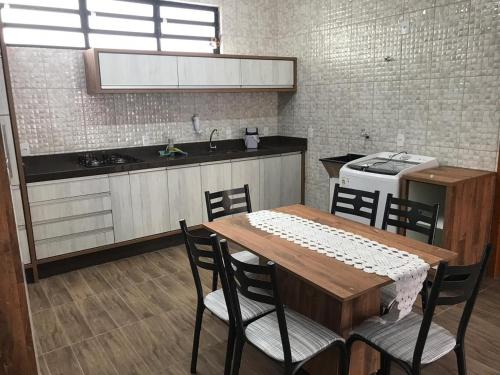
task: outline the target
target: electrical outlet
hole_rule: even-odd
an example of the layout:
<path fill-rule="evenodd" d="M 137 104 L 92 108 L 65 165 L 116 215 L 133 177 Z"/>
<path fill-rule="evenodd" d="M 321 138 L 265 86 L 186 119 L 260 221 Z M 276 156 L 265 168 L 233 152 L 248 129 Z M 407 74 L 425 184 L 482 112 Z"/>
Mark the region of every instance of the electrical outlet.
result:
<path fill-rule="evenodd" d="M 30 147 L 28 142 L 22 142 L 21 144 L 20 142 L 21 155 L 25 156 L 30 155 Z"/>
<path fill-rule="evenodd" d="M 410 24 L 409 19 L 405 19 L 400 21 L 400 33 L 403 35 L 408 34 L 410 31 Z"/>
<path fill-rule="evenodd" d="M 397 136 L 396 143 L 397 141 L 397 147 L 400 148 L 404 147 L 405 141 L 405 137 L 404 133 L 399 132 Z"/>

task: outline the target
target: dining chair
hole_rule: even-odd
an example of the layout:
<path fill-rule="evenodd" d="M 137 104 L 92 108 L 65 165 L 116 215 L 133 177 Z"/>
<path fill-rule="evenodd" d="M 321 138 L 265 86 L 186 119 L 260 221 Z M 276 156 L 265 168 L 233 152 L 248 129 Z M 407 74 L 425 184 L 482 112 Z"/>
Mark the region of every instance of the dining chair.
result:
<path fill-rule="evenodd" d="M 249 185 L 245 184 L 242 188 L 238 188 L 215 192 L 205 191 L 205 196 L 208 219 L 210 223 L 216 219 L 235 214 L 242 213 L 251 213 L 252 209 L 250 196 Z M 237 253 L 235 255 L 238 259 L 244 262 L 255 264 L 259 264 L 259 258 L 250 252 L 245 250 Z"/>
<path fill-rule="evenodd" d="M 195 236 L 189 231 L 185 220 L 181 220 L 180 224 L 195 285 L 197 297 L 196 319 L 193 342 L 191 365 L 191 373 L 196 373 L 198 350 L 204 310 L 207 309 L 220 319 L 229 325 L 228 344 L 228 349 L 226 355 L 225 375 L 229 375 L 233 350 L 234 337 L 236 330 L 235 324 L 230 319 L 231 314 L 228 313 L 225 296 L 222 289 L 217 289 L 217 279 L 220 269 L 215 262 L 214 256 L 218 241 L 217 236 L 213 234 L 208 237 Z M 239 300 L 240 306 L 242 313 L 242 324 L 246 324 L 271 311 L 275 308 L 272 305 L 263 303 L 246 298 L 242 296 Z M 204 296 L 203 288 L 199 271 L 200 267 L 213 273 L 212 286 L 212 291 Z"/>
<path fill-rule="evenodd" d="M 469 322 L 492 249 L 489 244 L 484 251 L 481 262 L 467 266 L 449 266 L 445 261 L 439 264 L 429 297 L 427 308 L 422 315 L 413 312 L 394 323 L 388 323 L 379 318 L 369 319 L 353 330 L 347 342 L 348 354 L 354 342 L 361 341 L 367 344 L 381 353 L 382 357 L 382 366 L 378 373 L 382 375 L 389 375 L 391 362 L 397 363 L 410 375 L 420 375 L 421 367 L 434 362 L 453 350 L 456 355 L 459 375 L 466 375 L 466 365 L 464 341 L 467 328 Z M 457 331 L 455 336 L 444 328 L 433 322 L 434 313 L 437 306 L 445 305 L 449 306 L 461 304 L 465 302 Z"/>
<path fill-rule="evenodd" d="M 216 264 L 225 264 L 225 280 L 221 282 L 231 303 L 233 318 L 236 328 L 232 370 L 231 375 L 239 374 L 244 343 L 248 342 L 272 359 L 284 365 L 284 375 L 297 374 L 305 363 L 325 350 L 335 346 L 340 349 L 341 375 L 347 375 L 348 371 L 347 356 L 344 339 L 332 331 L 291 309 L 283 306 L 278 290 L 275 264 L 270 262 L 266 265 L 255 265 L 241 262 L 229 253 L 226 240 L 222 240 L 219 247 L 221 258 Z M 274 306 L 275 310 L 245 325 L 244 314 L 241 305 L 242 298 Z"/>
<path fill-rule="evenodd" d="M 439 204 L 430 205 L 405 199 L 394 197 L 390 192 L 387 196 L 382 225 L 382 229 L 386 230 L 389 225 L 401 229 L 413 231 L 425 235 L 428 244 L 432 244 L 434 239 L 439 208 Z"/>
<path fill-rule="evenodd" d="M 334 214 L 338 212 L 349 214 L 356 216 L 365 218 L 370 220 L 370 226 L 375 226 L 380 192 L 377 190 L 373 192 L 343 187 L 338 184 L 335 184 L 333 199 L 332 200 L 331 213 Z"/>

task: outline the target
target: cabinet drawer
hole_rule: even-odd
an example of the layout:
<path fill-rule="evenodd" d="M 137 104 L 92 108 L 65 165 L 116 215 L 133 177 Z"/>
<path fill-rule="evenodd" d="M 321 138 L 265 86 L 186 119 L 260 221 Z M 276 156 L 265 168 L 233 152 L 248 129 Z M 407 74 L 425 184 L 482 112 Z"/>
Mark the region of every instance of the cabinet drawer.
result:
<path fill-rule="evenodd" d="M 27 264 L 31 263 L 31 259 L 30 256 L 28 243 L 26 230 L 24 227 L 20 228 L 19 228 L 17 232 L 18 236 L 19 250 L 20 248 L 21 259 L 23 264 Z"/>
<path fill-rule="evenodd" d="M 111 212 L 103 212 L 105 213 L 80 216 L 62 220 L 56 220 L 48 222 L 35 224 L 33 226 L 34 240 L 40 240 L 63 236 L 112 227 L 113 223 Z"/>
<path fill-rule="evenodd" d="M 28 184 L 28 194 L 30 203 L 73 197 L 109 192 L 109 179 L 107 175 L 100 177 L 94 177 L 82 178 L 45 182 Z"/>
<path fill-rule="evenodd" d="M 111 201 L 109 192 L 86 197 L 79 197 L 39 203 L 33 204 L 30 205 L 31 211 L 31 215 L 33 223 L 49 220 L 93 213 L 111 210 Z"/>
<path fill-rule="evenodd" d="M 37 257 L 37 259 L 42 259 L 59 255 L 75 252 L 100 246 L 102 246 L 114 243 L 114 236 L 112 228 L 88 232 L 72 235 L 43 240 L 37 241 L 35 242 L 35 246 Z"/>

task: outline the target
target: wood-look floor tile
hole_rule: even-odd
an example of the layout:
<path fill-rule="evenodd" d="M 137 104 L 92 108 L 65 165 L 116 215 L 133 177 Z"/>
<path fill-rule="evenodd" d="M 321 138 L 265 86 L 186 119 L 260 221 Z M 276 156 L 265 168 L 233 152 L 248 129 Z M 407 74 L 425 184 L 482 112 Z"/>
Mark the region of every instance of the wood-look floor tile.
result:
<path fill-rule="evenodd" d="M 48 367 L 50 371 L 51 375 L 83 375 L 81 368 L 71 348 L 68 346 L 48 353 L 44 356 Z"/>
<path fill-rule="evenodd" d="M 177 265 L 170 259 L 164 256 L 159 252 L 151 252 L 144 255 L 149 261 L 157 266 L 162 272 L 162 274 L 174 274 L 180 271 L 182 268 Z"/>
<path fill-rule="evenodd" d="M 155 282 L 165 290 L 171 298 L 188 305 L 196 305 L 197 300 L 196 291 L 194 281 L 192 285 L 188 286 L 178 281 L 176 275 L 165 275 L 155 280 Z"/>
<path fill-rule="evenodd" d="M 85 268 L 78 271 L 83 277 L 91 289 L 95 293 L 93 294 L 98 294 L 103 292 L 112 288 L 110 284 L 106 280 L 96 267 L 88 267 L 90 268 Z"/>
<path fill-rule="evenodd" d="M 54 312 L 52 309 L 46 309 L 32 315 L 33 325 L 35 328 L 35 337 L 37 341 L 37 345 L 41 354 L 45 353 L 68 344 L 66 337 L 62 328 L 58 321 Z"/>
<path fill-rule="evenodd" d="M 61 274 L 61 278 L 65 283 L 69 292 L 73 299 L 84 299 L 92 295 L 93 293 L 89 286 L 81 274 L 77 271 L 75 272 L 69 272 L 62 275 Z"/>
<path fill-rule="evenodd" d="M 166 347 L 154 336 L 150 333 L 144 320 L 122 328 L 121 330 L 132 346 L 141 357 L 153 373 L 158 373 L 165 369 L 170 361 L 170 354 Z"/>
<path fill-rule="evenodd" d="M 130 344 L 128 342 L 123 334 L 120 330 L 114 330 L 99 336 L 98 339 L 103 348 L 104 352 L 116 369 L 119 375 L 145 375 L 150 373 L 146 365 Z"/>
<path fill-rule="evenodd" d="M 112 287 L 116 289 L 124 287 L 133 284 L 133 281 L 118 268 L 116 264 L 112 263 L 107 263 L 97 266 L 98 270 L 105 279 Z"/>
<path fill-rule="evenodd" d="M 97 335 L 111 330 L 116 328 L 116 325 L 104 307 L 102 303 L 97 296 L 92 296 L 82 300 L 78 300 L 76 303 L 88 323 L 89 326 L 94 335 Z"/>
<path fill-rule="evenodd" d="M 118 375 L 113 365 L 106 355 L 102 346 L 97 338 L 92 338 L 73 345 L 73 350 L 82 368 L 85 375 Z"/>
<path fill-rule="evenodd" d="M 28 284 L 28 288 L 30 305 L 30 309 L 33 314 L 37 312 L 52 307 L 49 300 L 40 282 Z"/>
<path fill-rule="evenodd" d="M 60 276 L 53 276 L 48 278 L 40 280 L 40 282 L 52 306 L 56 306 L 67 303 L 72 301 L 72 298 L 63 281 Z"/>
<path fill-rule="evenodd" d="M 154 314 L 160 314 L 175 308 L 179 306 L 178 302 L 169 297 L 169 294 L 162 288 L 151 280 L 137 285 L 137 287 L 146 297 L 148 305 L 148 308 L 152 310 Z"/>
<path fill-rule="evenodd" d="M 114 289 L 103 293 L 98 296 L 101 303 L 104 307 L 107 312 L 113 320 L 119 327 L 136 321 L 138 318 L 125 302 L 117 293 Z"/>
<path fill-rule="evenodd" d="M 45 358 L 44 356 L 41 356 L 37 358 L 37 362 L 38 366 L 39 375 L 51 375 L 46 363 Z"/>
<path fill-rule="evenodd" d="M 134 283 L 140 283 L 148 280 L 149 276 L 136 266 L 135 262 L 132 259 L 134 258 L 126 258 L 121 260 L 120 260 L 115 263 L 116 267 L 127 277 Z"/>
<path fill-rule="evenodd" d="M 154 315 L 154 313 L 150 306 L 151 305 L 147 299 L 146 295 L 135 285 L 132 285 L 127 287 L 115 290 L 122 298 L 139 319 L 143 319 Z"/>
<path fill-rule="evenodd" d="M 144 255 L 140 255 L 130 258 L 130 259 L 134 267 L 138 269 L 146 275 L 148 279 L 156 278 L 166 273 L 163 271 L 152 262 Z"/>
<path fill-rule="evenodd" d="M 54 310 L 65 333 L 70 342 L 71 343 L 75 343 L 91 337 L 93 336 L 93 334 L 85 320 L 82 314 L 77 305 L 73 302 L 56 307 Z"/>

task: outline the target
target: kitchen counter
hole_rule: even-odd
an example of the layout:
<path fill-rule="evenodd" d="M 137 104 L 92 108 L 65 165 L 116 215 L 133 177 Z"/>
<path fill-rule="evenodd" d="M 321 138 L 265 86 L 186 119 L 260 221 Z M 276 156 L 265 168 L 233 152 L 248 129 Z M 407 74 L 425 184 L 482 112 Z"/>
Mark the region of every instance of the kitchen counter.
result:
<path fill-rule="evenodd" d="M 27 183 L 96 175 L 103 174 L 108 174 L 128 171 L 217 161 L 255 157 L 301 151 L 307 151 L 307 139 L 281 136 L 262 137 L 258 149 L 252 150 L 246 150 L 242 139 L 225 140 L 212 142 L 218 147 L 215 151 L 209 151 L 209 142 L 182 143 L 174 145 L 189 154 L 186 156 L 160 157 L 158 152 L 165 149 L 167 145 L 160 145 L 130 148 L 125 148 L 106 150 L 96 150 L 90 151 L 97 154 L 101 152 L 111 153 L 115 152 L 133 157 L 140 161 L 133 163 L 88 168 L 78 164 L 78 156 L 86 152 L 31 156 L 23 157 L 24 171 Z"/>

